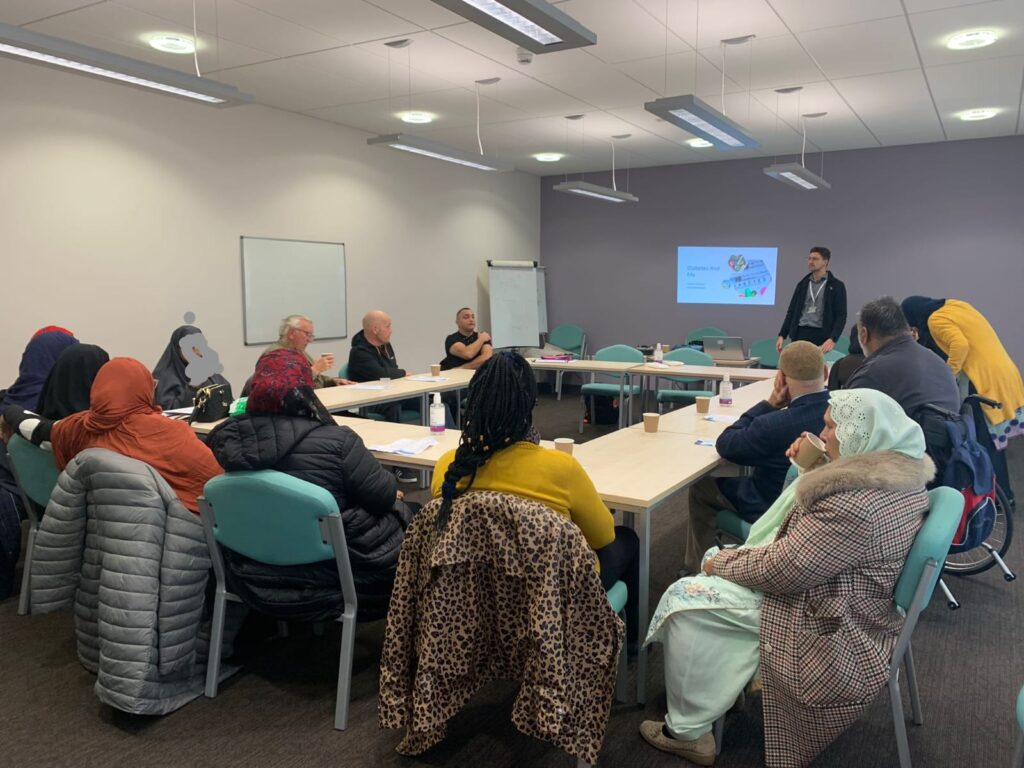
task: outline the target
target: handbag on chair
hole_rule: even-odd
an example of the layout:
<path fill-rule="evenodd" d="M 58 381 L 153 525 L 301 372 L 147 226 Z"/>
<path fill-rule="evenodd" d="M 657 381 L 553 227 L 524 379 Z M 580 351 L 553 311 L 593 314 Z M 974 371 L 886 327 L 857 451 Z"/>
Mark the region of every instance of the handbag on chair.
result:
<path fill-rule="evenodd" d="M 205 386 L 198 389 L 195 396 L 193 412 L 189 423 L 195 422 L 206 423 L 220 420 L 228 416 L 233 399 L 230 384 L 226 383 Z"/>

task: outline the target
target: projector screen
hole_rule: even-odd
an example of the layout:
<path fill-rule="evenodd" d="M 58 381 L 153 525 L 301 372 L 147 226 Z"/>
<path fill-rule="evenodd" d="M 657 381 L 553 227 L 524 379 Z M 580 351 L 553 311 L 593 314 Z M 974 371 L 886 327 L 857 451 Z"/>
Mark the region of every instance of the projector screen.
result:
<path fill-rule="evenodd" d="M 775 284 L 778 249 L 774 247 L 712 247 L 678 246 L 677 304 L 775 305 Z"/>

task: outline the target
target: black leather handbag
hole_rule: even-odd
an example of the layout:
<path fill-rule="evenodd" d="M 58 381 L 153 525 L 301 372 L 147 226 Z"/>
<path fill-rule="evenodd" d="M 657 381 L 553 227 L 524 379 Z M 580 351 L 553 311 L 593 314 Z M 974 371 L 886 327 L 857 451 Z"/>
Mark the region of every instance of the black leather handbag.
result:
<path fill-rule="evenodd" d="M 194 407 L 190 422 L 208 423 L 225 418 L 229 415 L 230 406 L 233 400 L 230 384 L 224 383 L 220 384 L 213 384 L 199 388 L 196 393 Z"/>

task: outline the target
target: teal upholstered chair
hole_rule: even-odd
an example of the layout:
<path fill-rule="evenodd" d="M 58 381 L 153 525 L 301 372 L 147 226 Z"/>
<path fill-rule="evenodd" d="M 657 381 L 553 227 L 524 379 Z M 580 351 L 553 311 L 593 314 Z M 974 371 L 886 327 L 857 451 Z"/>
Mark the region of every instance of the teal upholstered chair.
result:
<path fill-rule="evenodd" d="M 849 334 L 843 334 L 836 343 L 834 349 L 835 349 L 845 354 L 849 354 L 850 338 Z"/>
<path fill-rule="evenodd" d="M 656 379 L 668 378 L 675 384 L 682 384 L 684 388 L 657 389 L 657 401 L 659 413 L 661 412 L 665 403 L 693 403 L 697 397 L 712 397 L 716 393 L 711 389 L 707 389 L 708 380 L 699 377 L 687 376 L 660 376 Z M 714 367 L 715 363 L 710 355 L 690 348 L 683 347 L 664 353 L 664 361 L 679 362 L 688 365 Z M 704 389 L 686 389 L 688 384 L 701 384 Z M 671 373 L 671 368 L 666 368 L 666 374 Z"/>
<path fill-rule="evenodd" d="M 336 562 L 344 603 L 337 621 L 341 623 L 341 644 L 334 723 L 335 729 L 344 730 L 347 725 L 356 624 L 357 598 L 343 526 L 335 499 L 326 489 L 273 470 L 228 472 L 210 480 L 206 485 L 199 506 L 216 580 L 210 648 L 221 648 L 227 600 L 242 602 L 240 598 L 228 590 L 221 546 L 253 560 L 277 566 L 303 565 L 330 560 Z M 211 653 L 207 667 L 205 695 L 212 698 L 217 695 L 220 661 L 219 653 Z"/>
<path fill-rule="evenodd" d="M 716 518 L 716 539 L 721 543 L 727 539 L 740 544 L 744 543 L 749 535 L 752 524 L 732 510 L 723 509 L 718 511 Z M 792 464 L 787 473 L 784 483 L 783 488 L 789 485 L 799 475 L 799 469 Z"/>
<path fill-rule="evenodd" d="M 753 342 L 750 347 L 749 352 L 750 357 L 755 357 L 759 358 L 759 364 L 760 368 L 777 369 L 779 361 L 779 353 L 776 349 L 776 339 L 762 339 Z"/>
<path fill-rule="evenodd" d="M 730 335 L 727 331 L 711 326 L 706 326 L 694 330 L 688 333 L 686 337 L 686 344 L 691 344 L 697 342 L 702 342 L 705 337 L 714 336 L 724 337 Z"/>
<path fill-rule="evenodd" d="M 618 427 L 622 428 L 623 422 L 624 400 L 628 399 L 629 407 L 629 422 L 632 422 L 632 399 L 641 394 L 641 386 L 633 384 L 629 374 L 600 374 L 601 376 L 613 379 L 618 383 L 596 382 L 596 374 L 592 373 L 590 382 L 581 387 L 579 426 L 579 433 L 583 433 L 583 418 L 586 398 L 591 397 L 591 413 L 594 413 L 594 396 L 618 397 L 619 407 Z M 629 362 L 639 365 L 644 364 L 644 354 L 637 349 L 627 345 L 619 344 L 599 349 L 594 356 L 595 361 Z"/>
<path fill-rule="evenodd" d="M 914 723 L 919 725 L 923 723 L 915 669 L 911 648 L 911 637 L 921 612 L 929 603 L 963 512 L 964 499 L 959 491 L 946 487 L 940 487 L 929 492 L 930 508 L 910 550 L 894 591 L 894 601 L 906 618 L 891 657 L 888 681 L 891 708 L 896 735 L 898 757 L 900 768 L 912 768 L 899 680 L 900 669 L 905 667 Z M 714 729 L 717 750 L 721 750 L 725 716 L 716 721 Z"/>
<path fill-rule="evenodd" d="M 846 356 L 847 354 L 835 348 L 824 355 L 824 359 L 827 364 L 831 365 Z"/>
<path fill-rule="evenodd" d="M 620 581 L 616 581 L 607 591 L 608 600 L 613 610 L 625 621 L 624 611 L 628 598 L 628 591 L 626 585 Z M 626 701 L 627 673 L 627 643 L 624 642 L 620 656 L 616 682 L 616 698 L 620 701 Z"/>
<path fill-rule="evenodd" d="M 1024 687 L 1022 687 L 1018 695 L 1016 702 L 1016 717 L 1018 728 L 1018 732 L 1012 768 L 1024 768 Z"/>
<path fill-rule="evenodd" d="M 564 350 L 572 355 L 574 359 L 583 359 L 586 352 L 586 334 L 581 327 L 570 324 L 562 324 L 552 329 L 547 335 L 547 341 L 552 345 Z M 556 382 L 555 387 L 557 399 L 561 400 L 563 375 L 564 371 L 558 370 L 556 374 Z"/>
<path fill-rule="evenodd" d="M 10 440 L 7 448 L 10 465 L 21 494 L 29 524 L 29 528 L 24 559 L 22 584 L 19 598 L 18 615 L 26 615 L 30 609 L 30 587 L 31 569 L 34 545 L 40 522 L 40 518 L 36 506 L 45 510 L 59 475 L 53 454 L 24 439 L 19 435 L 13 435 Z"/>

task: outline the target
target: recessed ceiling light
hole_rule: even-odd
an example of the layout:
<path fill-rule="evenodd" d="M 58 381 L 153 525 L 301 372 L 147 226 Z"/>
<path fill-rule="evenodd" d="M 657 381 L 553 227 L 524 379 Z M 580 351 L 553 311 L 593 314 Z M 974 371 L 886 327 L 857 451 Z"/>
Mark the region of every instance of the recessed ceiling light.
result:
<path fill-rule="evenodd" d="M 686 144 L 691 147 L 699 149 L 702 148 L 708 148 L 714 146 L 711 142 L 701 138 L 694 138 L 687 141 Z"/>
<path fill-rule="evenodd" d="M 402 122 L 414 124 L 424 124 L 431 123 L 436 117 L 434 114 L 422 111 L 406 111 L 398 113 L 398 116 Z"/>
<path fill-rule="evenodd" d="M 193 38 L 181 35 L 164 33 L 160 33 L 148 36 L 147 41 L 151 47 L 162 52 L 174 54 L 185 55 L 194 53 L 196 47 Z"/>
<path fill-rule="evenodd" d="M 556 152 L 545 152 L 543 153 L 538 153 L 533 155 L 534 159 L 540 162 L 557 162 L 563 159 L 564 155 Z"/>
<path fill-rule="evenodd" d="M 964 121 L 977 121 L 990 119 L 994 117 L 999 113 L 999 109 L 987 108 L 979 108 L 977 109 L 972 109 L 960 112 L 957 116 Z"/>
<path fill-rule="evenodd" d="M 982 29 L 978 30 L 971 30 L 957 33 L 950 37 L 946 44 L 947 48 L 954 50 L 968 50 L 988 46 L 993 44 L 998 40 L 999 36 L 996 31 L 988 29 Z"/>

